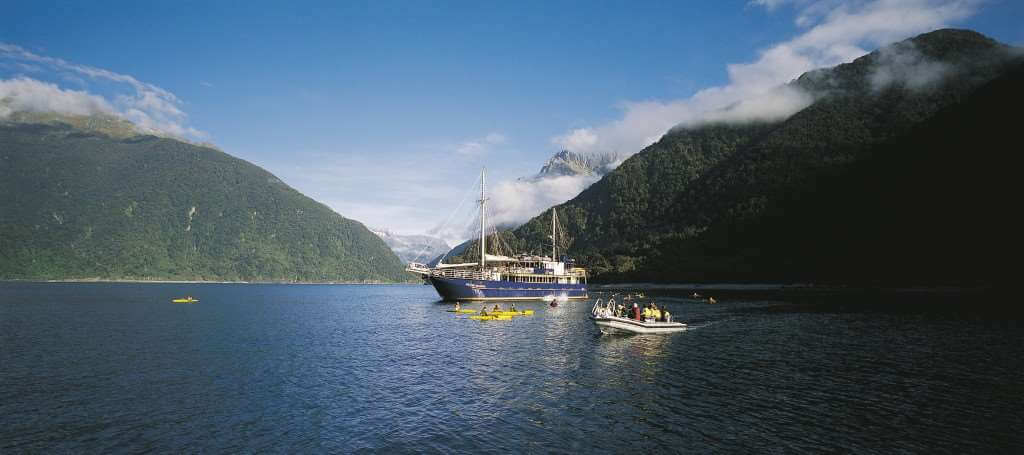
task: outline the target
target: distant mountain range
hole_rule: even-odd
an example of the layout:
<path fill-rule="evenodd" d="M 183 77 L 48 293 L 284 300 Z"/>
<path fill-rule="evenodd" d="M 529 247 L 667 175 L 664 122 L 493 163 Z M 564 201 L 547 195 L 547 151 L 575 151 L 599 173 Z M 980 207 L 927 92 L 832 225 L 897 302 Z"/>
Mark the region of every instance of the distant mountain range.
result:
<path fill-rule="evenodd" d="M 550 177 L 591 175 L 600 176 L 610 172 L 618 163 L 620 159 L 618 155 L 613 153 L 601 154 L 579 154 L 565 150 L 562 150 L 554 155 L 544 164 L 539 172 L 531 179 L 541 179 Z"/>
<path fill-rule="evenodd" d="M 340 216 L 327 207 L 299 193 L 263 169 L 215 149 L 171 139 L 141 134 L 129 123 L 112 117 L 14 113 L 0 122 L 0 212 L 0 279 L 91 279 L 382 282 L 409 281 L 402 264 L 383 241 L 358 222 Z"/>
<path fill-rule="evenodd" d="M 388 246 L 404 263 L 415 262 L 424 263 L 448 251 L 450 247 L 443 239 L 427 235 L 405 235 L 392 233 L 384 229 L 371 229 L 373 233 L 380 237 Z"/>
<path fill-rule="evenodd" d="M 557 207 L 571 239 L 569 252 L 590 267 L 599 280 L 696 281 L 800 281 L 856 283 L 976 283 L 990 281 L 998 272 L 989 257 L 1014 235 L 1000 219 L 1017 202 L 1008 195 L 1013 151 L 1019 142 L 1016 112 L 1022 104 L 1024 52 L 968 30 L 939 30 L 882 48 L 853 62 L 804 74 L 788 85 L 809 95 L 814 102 L 783 121 L 731 123 L 719 121 L 677 128 L 630 158 L 573 199 Z M 550 210 L 502 237 L 520 251 L 540 250 L 549 242 Z"/>
<path fill-rule="evenodd" d="M 541 183 L 544 179 L 568 177 L 598 178 L 611 171 L 621 158 L 616 154 L 579 154 L 562 149 L 545 162 L 538 173 L 529 177 L 520 177 L 516 182 L 526 184 Z M 467 241 L 450 248 L 445 242 L 438 238 L 427 236 L 405 236 L 395 235 L 379 228 L 373 231 L 383 238 L 397 255 L 407 262 L 419 253 L 428 240 L 432 242 L 427 253 L 420 257 L 418 261 L 434 264 L 446 253 L 452 257 L 458 257 L 471 242 Z M 500 232 L 516 229 L 520 224 L 505 222 L 494 226 Z M 469 232 L 470 236 L 476 228 L 472 228 Z M 438 249 L 443 245 L 443 249 Z"/>

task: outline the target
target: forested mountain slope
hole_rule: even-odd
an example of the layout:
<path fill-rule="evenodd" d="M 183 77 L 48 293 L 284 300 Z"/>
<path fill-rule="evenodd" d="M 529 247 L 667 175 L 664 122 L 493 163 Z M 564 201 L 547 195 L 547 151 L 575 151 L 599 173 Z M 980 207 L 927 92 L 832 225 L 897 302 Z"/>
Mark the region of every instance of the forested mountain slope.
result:
<path fill-rule="evenodd" d="M 165 138 L 131 134 L 113 135 L 60 122 L 0 121 L 0 253 L 0 279 L 172 279 L 306 281 L 408 281 L 400 261 L 381 240 L 360 223 L 341 216 L 283 183 L 265 170 L 217 150 Z"/>
<path fill-rule="evenodd" d="M 900 248 L 901 231 L 892 228 L 893 207 L 862 202 L 857 216 L 873 227 L 862 234 L 847 231 L 847 226 L 814 216 L 824 210 L 843 211 L 842 204 L 823 199 L 825 193 L 841 199 L 842 185 L 864 185 L 858 178 L 887 174 L 889 190 L 913 187 L 917 194 L 948 194 L 948 185 L 958 185 L 956 173 L 939 180 L 934 173 L 956 171 L 951 168 L 934 168 L 928 176 L 910 170 L 894 175 L 892 169 L 920 159 L 923 170 L 933 158 L 924 149 L 943 148 L 935 156 L 959 155 L 974 166 L 973 156 L 981 152 L 969 144 L 993 144 L 989 138 L 1016 141 L 1012 129 L 987 128 L 983 138 L 974 132 L 982 125 L 1000 125 L 1014 116 L 1006 104 L 987 106 L 981 94 L 1006 91 L 1010 100 L 1023 53 L 974 32 L 962 30 L 938 30 L 886 47 L 847 64 L 806 73 L 789 85 L 813 96 L 812 104 L 783 121 L 768 123 L 710 123 L 677 128 L 634 156 L 572 200 L 557 208 L 570 238 L 568 250 L 604 280 L 782 280 L 945 282 L 959 277 L 900 269 L 865 271 L 853 277 L 846 256 L 861 250 L 829 250 L 830 243 L 886 245 L 874 250 L 873 260 L 909 265 L 932 257 Z M 506 236 L 506 241 L 523 250 L 544 251 L 550 227 L 550 210 Z M 792 227 L 795 233 L 810 218 L 818 219 L 816 232 L 849 232 L 843 237 L 821 236 L 813 248 L 804 235 L 788 237 L 791 242 L 785 249 L 775 235 Z M 935 218 L 934 230 L 949 243 L 965 244 L 975 241 L 952 227 L 961 225 Z M 971 127 L 958 127 L 943 119 L 957 115 L 974 119 Z M 962 194 L 980 195 L 972 192 L 984 182 L 969 181 Z M 998 154 L 986 165 L 1005 166 Z M 918 212 L 936 200 L 919 201 Z"/>

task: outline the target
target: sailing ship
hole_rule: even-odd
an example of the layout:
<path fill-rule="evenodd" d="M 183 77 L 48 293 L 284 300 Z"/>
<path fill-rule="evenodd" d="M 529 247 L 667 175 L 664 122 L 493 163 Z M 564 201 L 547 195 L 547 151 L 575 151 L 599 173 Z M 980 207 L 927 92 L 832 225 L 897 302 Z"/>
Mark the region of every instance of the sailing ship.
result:
<path fill-rule="evenodd" d="M 572 259 L 556 256 L 557 214 L 552 207 L 552 248 L 550 257 L 522 254 L 511 256 L 487 254 L 485 172 L 481 171 L 480 195 L 480 231 L 479 244 L 480 254 L 478 262 L 447 264 L 442 261 L 431 267 L 421 263 L 410 263 L 406 270 L 419 276 L 434 287 L 443 300 L 456 301 L 573 299 L 587 299 L 587 273 L 585 269 L 576 265 Z"/>

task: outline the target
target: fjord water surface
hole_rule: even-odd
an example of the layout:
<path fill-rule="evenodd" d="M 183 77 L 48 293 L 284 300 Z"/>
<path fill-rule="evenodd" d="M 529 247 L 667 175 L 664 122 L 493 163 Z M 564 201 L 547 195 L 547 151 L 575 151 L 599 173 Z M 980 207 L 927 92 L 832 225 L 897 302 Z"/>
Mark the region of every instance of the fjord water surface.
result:
<path fill-rule="evenodd" d="M 395 452 L 774 452 L 1013 452 L 1024 444 L 1021 410 L 1024 332 L 1018 320 L 966 312 L 854 310 L 779 301 L 728 299 L 714 306 L 682 298 L 659 298 L 693 330 L 667 336 L 604 336 L 585 318 L 592 302 L 568 302 L 554 309 L 541 304 L 516 304 L 537 314 L 508 321 L 479 322 L 449 312 L 428 286 L 38 283 L 0 283 L 0 452 L 352 452 L 361 450 Z M 199 305 L 171 305 L 169 299 L 188 293 L 201 298 Z"/>

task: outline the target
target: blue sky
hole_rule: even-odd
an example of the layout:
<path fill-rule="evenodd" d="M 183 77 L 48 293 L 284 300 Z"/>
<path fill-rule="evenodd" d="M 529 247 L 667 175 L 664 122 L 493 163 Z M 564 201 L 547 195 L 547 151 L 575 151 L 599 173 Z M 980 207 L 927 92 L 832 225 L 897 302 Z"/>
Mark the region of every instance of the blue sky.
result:
<path fill-rule="evenodd" d="M 943 26 L 971 28 L 1009 44 L 1024 45 L 1024 2 L 956 0 L 762 0 L 690 2 L 83 2 L 4 2 L 0 8 L 0 80 L 29 79 L 55 84 L 59 90 L 85 92 L 107 101 L 108 108 L 196 140 L 208 141 L 234 155 L 264 167 L 304 193 L 365 224 L 407 233 L 426 231 L 444 220 L 486 164 L 500 200 L 521 206 L 509 218 L 524 218 L 544 205 L 566 199 L 589 181 L 560 182 L 541 190 L 521 188 L 513 180 L 535 173 L 547 158 L 564 146 L 580 152 L 634 153 L 674 124 L 691 120 L 719 104 L 749 99 L 809 68 L 841 62 L 893 41 Z M 135 82 L 76 70 L 79 66 L 132 78 Z M 550 189 L 555 199 L 524 200 Z"/>

